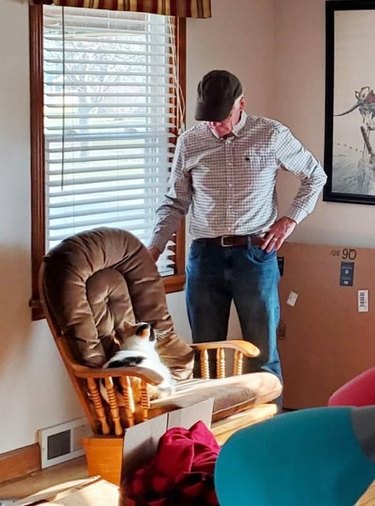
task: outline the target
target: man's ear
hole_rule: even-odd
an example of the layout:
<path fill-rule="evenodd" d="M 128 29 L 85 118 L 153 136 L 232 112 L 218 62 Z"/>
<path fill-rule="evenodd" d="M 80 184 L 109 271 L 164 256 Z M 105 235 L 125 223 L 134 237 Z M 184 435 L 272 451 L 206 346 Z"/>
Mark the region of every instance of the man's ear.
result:
<path fill-rule="evenodd" d="M 244 96 L 242 96 L 240 100 L 240 110 L 241 112 L 244 111 L 246 105 L 246 101 Z"/>

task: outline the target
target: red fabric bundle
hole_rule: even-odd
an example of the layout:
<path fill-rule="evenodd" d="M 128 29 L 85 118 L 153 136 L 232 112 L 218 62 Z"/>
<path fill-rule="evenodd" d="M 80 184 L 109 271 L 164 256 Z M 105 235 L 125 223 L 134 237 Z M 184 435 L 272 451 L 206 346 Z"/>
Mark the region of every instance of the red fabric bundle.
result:
<path fill-rule="evenodd" d="M 127 496 L 135 501 L 136 506 L 172 506 L 197 505 L 218 506 L 213 480 L 214 468 L 220 448 L 212 434 L 203 422 L 199 421 L 189 429 L 179 427 L 171 428 L 161 437 L 155 457 L 149 462 L 134 472 L 127 481 L 126 488 Z"/>

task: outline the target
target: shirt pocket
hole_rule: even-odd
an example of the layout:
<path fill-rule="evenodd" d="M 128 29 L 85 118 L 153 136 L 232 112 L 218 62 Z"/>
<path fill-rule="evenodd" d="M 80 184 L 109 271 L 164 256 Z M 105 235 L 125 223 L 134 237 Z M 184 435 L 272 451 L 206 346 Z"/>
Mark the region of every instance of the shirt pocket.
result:
<path fill-rule="evenodd" d="M 252 167 L 260 164 L 262 159 L 262 155 L 255 151 L 247 151 L 245 154 L 245 164 L 248 166 Z"/>
<path fill-rule="evenodd" d="M 263 148 L 252 148 L 254 149 L 249 149 L 245 152 L 244 163 L 252 182 L 257 185 L 268 184 L 274 181 L 276 176 L 277 168 L 274 157 L 270 151 Z"/>
<path fill-rule="evenodd" d="M 274 158 L 270 150 L 263 147 L 253 147 L 245 150 L 245 161 L 249 164 L 270 164 Z"/>

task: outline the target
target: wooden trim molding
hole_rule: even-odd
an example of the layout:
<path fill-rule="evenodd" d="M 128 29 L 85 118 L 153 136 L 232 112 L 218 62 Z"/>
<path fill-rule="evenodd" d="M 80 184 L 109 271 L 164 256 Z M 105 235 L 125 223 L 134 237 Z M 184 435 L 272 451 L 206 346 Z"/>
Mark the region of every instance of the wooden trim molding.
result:
<path fill-rule="evenodd" d="M 37 443 L 8 452 L 0 455 L 0 483 L 13 479 L 25 476 L 33 472 L 39 471 L 41 468 L 40 445 Z"/>
<path fill-rule="evenodd" d="M 43 101 L 43 9 L 42 5 L 29 7 L 30 41 L 30 74 L 31 118 L 30 122 L 31 134 L 31 227 L 32 275 L 32 295 L 30 303 L 33 320 L 39 319 L 44 316 L 39 298 L 38 281 L 38 275 L 41 262 L 45 251 L 45 160 Z"/>
<path fill-rule="evenodd" d="M 161 2 L 145 2 L 141 0 L 123 1 L 125 0 L 101 0 L 94 2 L 91 0 L 29 0 L 31 5 L 39 5 L 43 4 L 79 8 L 86 8 L 101 9 L 116 10 L 120 11 L 124 10 L 132 12 L 143 12 L 164 15 L 177 16 L 183 18 L 187 17 L 198 18 L 209 18 L 212 16 L 211 9 L 211 0 L 164 0 Z"/>

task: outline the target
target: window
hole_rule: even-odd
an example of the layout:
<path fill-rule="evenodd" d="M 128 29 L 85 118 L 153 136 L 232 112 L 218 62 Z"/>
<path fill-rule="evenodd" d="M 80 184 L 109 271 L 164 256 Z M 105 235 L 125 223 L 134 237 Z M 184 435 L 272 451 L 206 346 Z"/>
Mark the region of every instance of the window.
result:
<path fill-rule="evenodd" d="M 166 192 L 175 142 L 184 117 L 184 104 L 185 26 L 183 20 L 152 14 L 47 6 L 30 7 L 31 59 L 32 206 L 33 314 L 37 318 L 42 316 L 38 297 L 37 280 L 40 263 L 44 253 L 64 238 L 80 231 L 99 226 L 113 226 L 129 230 L 147 244 L 151 235 L 156 210 Z M 167 292 L 181 290 L 184 280 L 184 228 L 183 223 L 158 263 L 159 271 L 164 278 Z"/>

